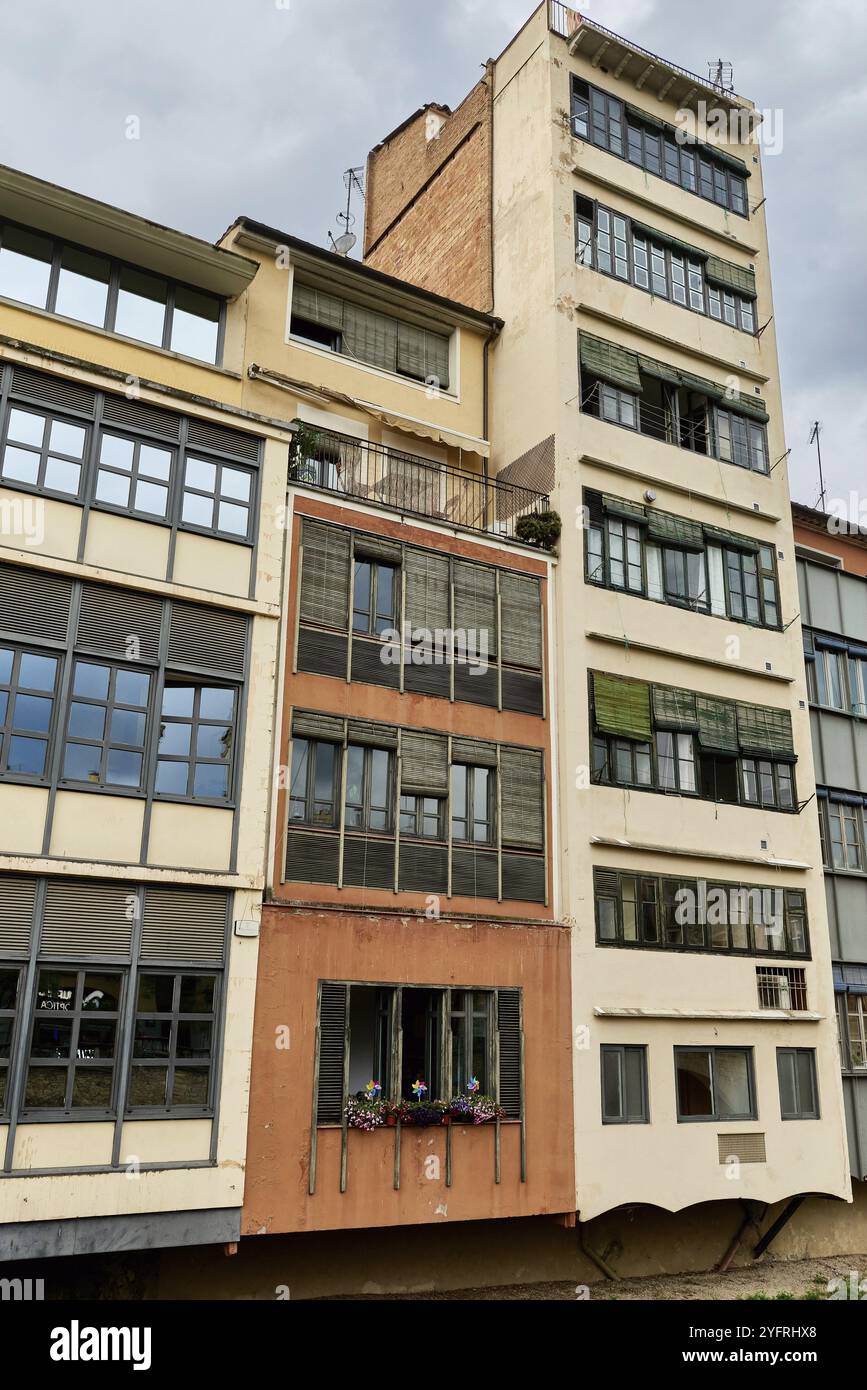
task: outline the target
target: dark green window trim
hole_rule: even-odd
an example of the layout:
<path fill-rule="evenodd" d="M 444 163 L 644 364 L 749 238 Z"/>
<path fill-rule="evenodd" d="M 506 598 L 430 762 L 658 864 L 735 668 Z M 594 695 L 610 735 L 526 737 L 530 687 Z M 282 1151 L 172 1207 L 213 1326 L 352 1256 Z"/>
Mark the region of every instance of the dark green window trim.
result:
<path fill-rule="evenodd" d="M 785 1121 L 792 1120 L 819 1120 L 820 1113 L 815 1049 L 797 1048 L 777 1048 L 777 1063 L 780 1099 L 781 1119 Z"/>
<path fill-rule="evenodd" d="M 674 1047 L 675 1083 L 678 1123 L 725 1123 L 733 1121 L 753 1121 L 758 1119 L 755 1079 L 754 1052 L 752 1047 L 711 1047 L 700 1045 L 693 1047 L 685 1045 Z M 748 1105 L 745 1111 L 722 1109 L 718 1075 L 722 1064 L 728 1059 L 741 1058 L 745 1063 L 744 1069 L 748 1092 Z M 711 1104 L 708 1113 L 684 1113 L 682 1108 L 689 1076 L 686 1058 L 698 1059 L 701 1067 L 701 1059 L 706 1058 L 704 1065 L 707 1072 Z"/>
<path fill-rule="evenodd" d="M 602 1121 L 604 1125 L 650 1124 L 646 1046 L 602 1044 L 600 1048 L 600 1065 L 602 1089 Z"/>

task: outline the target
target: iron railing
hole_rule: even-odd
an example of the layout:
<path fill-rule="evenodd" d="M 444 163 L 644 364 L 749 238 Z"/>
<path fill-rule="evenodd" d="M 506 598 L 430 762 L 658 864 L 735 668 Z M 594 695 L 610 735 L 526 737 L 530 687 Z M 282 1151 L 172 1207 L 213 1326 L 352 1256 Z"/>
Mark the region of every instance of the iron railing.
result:
<path fill-rule="evenodd" d="M 501 481 L 336 432 L 304 426 L 300 432 L 290 454 L 289 481 L 445 523 L 515 538 L 519 518 L 549 511 L 549 496 L 533 489 Z"/>

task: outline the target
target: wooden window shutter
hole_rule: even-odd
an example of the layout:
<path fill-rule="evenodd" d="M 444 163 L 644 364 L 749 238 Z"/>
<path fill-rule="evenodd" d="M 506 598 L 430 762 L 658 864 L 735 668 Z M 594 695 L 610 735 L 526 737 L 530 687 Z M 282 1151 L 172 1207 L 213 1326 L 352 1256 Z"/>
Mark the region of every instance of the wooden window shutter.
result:
<path fill-rule="evenodd" d="M 346 353 L 364 362 L 392 372 L 396 369 L 397 353 L 397 321 L 364 307 L 346 302 L 344 306 L 343 321 L 343 340 Z"/>
<path fill-rule="evenodd" d="M 77 641 L 79 647 L 128 659 L 156 662 L 159 658 L 162 601 L 149 596 L 97 585 L 83 584 Z M 131 637 L 137 640 L 136 656 L 130 647 Z"/>
<path fill-rule="evenodd" d="M 157 888 L 147 888 L 143 915 L 141 960 L 172 960 L 222 963 L 224 957 L 228 896 L 225 892 L 198 892 Z"/>
<path fill-rule="evenodd" d="M 292 736 L 342 743 L 344 739 L 345 721 L 340 717 L 321 714 L 315 712 L 297 711 L 293 714 L 292 727 Z"/>
<path fill-rule="evenodd" d="M 405 794 L 435 797 L 447 796 L 449 783 L 448 770 L 448 746 L 446 737 L 406 731 L 402 734 L 401 749 L 401 792 Z"/>
<path fill-rule="evenodd" d="M 300 282 L 296 279 L 293 284 L 292 315 L 302 318 L 329 328 L 338 329 L 342 328 L 344 303 L 340 298 L 329 294 L 314 287 Z"/>
<path fill-rule="evenodd" d="M 655 728 L 662 730 L 688 733 L 698 731 L 699 727 L 696 705 L 696 697 L 694 693 L 683 689 L 654 686 L 652 692 L 653 719 Z"/>
<path fill-rule="evenodd" d="M 702 525 L 671 514 L 647 509 L 648 539 L 659 544 L 676 547 L 694 552 L 703 552 L 705 547 L 704 531 Z"/>
<path fill-rule="evenodd" d="M 380 561 L 395 565 L 400 565 L 402 557 L 402 547 L 400 542 L 366 533 L 355 533 L 353 540 L 353 551 L 356 558 Z"/>
<path fill-rule="evenodd" d="M 544 846 L 543 775 L 542 752 L 503 747 L 500 754 L 502 825 L 502 843 L 511 847 L 536 850 L 542 850 Z"/>
<path fill-rule="evenodd" d="M 474 631 L 478 634 L 486 633 L 489 655 L 495 656 L 498 648 L 497 619 L 496 575 L 494 568 L 457 561 L 454 567 L 454 626 L 457 631 Z M 481 639 L 477 638 L 477 649 Z"/>
<path fill-rule="evenodd" d="M 452 742 L 452 762 L 474 766 L 497 767 L 497 749 L 495 744 L 467 738 L 454 738 Z"/>
<path fill-rule="evenodd" d="M 537 670 L 542 668 L 542 616 L 540 586 L 538 579 L 504 573 L 500 578 L 502 636 L 501 641 L 501 655 L 504 662 Z"/>
<path fill-rule="evenodd" d="M 737 718 L 737 710 L 734 704 L 699 694 L 696 698 L 696 709 L 698 721 L 698 737 L 701 748 L 706 751 L 737 756 L 739 749 Z"/>
<path fill-rule="evenodd" d="M 222 610 L 214 610 L 186 603 L 172 602 L 168 658 L 170 664 L 195 667 L 235 676 L 243 676 L 248 622 L 247 616 Z"/>
<path fill-rule="evenodd" d="M 580 362 L 582 370 L 629 392 L 640 393 L 642 388 L 637 353 L 583 333 L 580 336 Z"/>
<path fill-rule="evenodd" d="M 594 868 L 594 893 L 596 897 L 620 898 L 620 874 L 616 871 L 599 868 Z"/>
<path fill-rule="evenodd" d="M 446 630 L 450 624 L 450 571 L 448 558 L 431 551 L 408 549 L 405 555 L 405 581 L 406 585 L 405 620 L 413 630 L 424 629 L 433 634 L 438 630 Z"/>
<path fill-rule="evenodd" d="M 25 955 L 29 952 L 37 879 L 4 875 L 0 879 L 0 952 L 7 955 Z"/>
<path fill-rule="evenodd" d="M 604 733 L 645 742 L 651 740 L 650 686 L 646 683 L 594 672 L 593 678 L 595 717 L 596 728 Z"/>
<path fill-rule="evenodd" d="M 496 997 L 499 1067 L 497 1099 L 510 1119 L 521 1119 L 523 1110 L 523 1073 L 524 1067 L 522 1017 L 522 989 L 510 989 L 497 989 Z"/>
<path fill-rule="evenodd" d="M 322 982 L 319 987 L 317 1030 L 317 1082 L 316 1086 L 314 1124 L 338 1124 L 342 1121 L 345 1098 L 345 1074 L 347 1058 L 348 1003 L 349 989 L 347 985 Z"/>
<path fill-rule="evenodd" d="M 130 909 L 129 899 L 135 892 L 129 885 L 88 881 L 52 880 L 46 886 L 41 949 L 44 954 L 85 957 L 96 956 L 129 957 L 134 913 Z"/>
<path fill-rule="evenodd" d="M 737 717 L 738 735 L 741 751 L 748 755 L 762 755 L 787 761 L 795 762 L 791 715 L 788 711 L 740 703 L 737 706 Z"/>
<path fill-rule="evenodd" d="M 30 569 L 0 564 L 0 631 L 23 636 L 36 636 L 59 642 L 66 641 L 72 586 L 71 581 Z"/>
<path fill-rule="evenodd" d="M 350 532 L 305 520 L 303 531 L 303 566 L 301 578 L 300 621 L 347 631 L 349 623 L 350 544 Z"/>

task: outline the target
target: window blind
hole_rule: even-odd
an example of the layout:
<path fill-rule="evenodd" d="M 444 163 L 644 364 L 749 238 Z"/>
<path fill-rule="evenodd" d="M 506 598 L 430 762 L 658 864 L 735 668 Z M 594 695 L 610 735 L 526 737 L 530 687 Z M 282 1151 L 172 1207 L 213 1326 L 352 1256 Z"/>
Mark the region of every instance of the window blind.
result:
<path fill-rule="evenodd" d="M 682 689 L 654 686 L 652 693 L 654 724 L 657 729 L 687 733 L 698 731 L 699 725 L 696 707 L 696 697 L 694 693 Z"/>
<path fill-rule="evenodd" d="M 542 617 L 540 583 L 536 578 L 503 573 L 500 578 L 501 616 L 501 655 L 504 662 L 537 670 L 542 668 Z"/>
<path fill-rule="evenodd" d="M 409 549 L 405 553 L 405 581 L 406 585 L 405 618 L 413 630 L 424 629 L 433 633 L 438 629 L 443 631 L 450 626 L 450 568 L 448 559 L 433 552 Z"/>
<path fill-rule="evenodd" d="M 317 1023 L 317 1047 L 318 1069 L 314 1123 L 340 1123 L 343 1115 L 344 1099 L 345 1051 L 348 1004 L 348 989 L 347 985 L 322 982 L 319 987 Z"/>
<path fill-rule="evenodd" d="M 741 751 L 747 754 L 757 754 L 788 761 L 795 761 L 791 715 L 788 711 L 739 703 L 737 707 L 738 734 Z"/>
<path fill-rule="evenodd" d="M 650 687 L 647 683 L 633 681 L 619 677 L 594 672 L 593 683 L 596 727 L 602 732 L 625 738 L 629 738 L 648 743 L 651 738 Z"/>
<path fill-rule="evenodd" d="M 494 656 L 497 650 L 497 623 L 496 572 L 490 568 L 459 561 L 454 564 L 454 626 L 457 631 L 486 633 L 489 655 Z"/>
<path fill-rule="evenodd" d="M 447 737 L 413 732 L 403 732 L 401 742 L 401 792 L 405 794 L 436 797 L 447 796 L 449 784 Z"/>
<path fill-rule="evenodd" d="M 634 393 L 641 393 L 641 383 L 637 354 L 582 332 L 580 336 L 580 360 L 582 369 L 601 379 Z"/>
<path fill-rule="evenodd" d="M 350 532 L 316 523 L 304 521 L 303 542 L 304 553 L 301 580 L 300 621 L 347 630 L 349 622 L 350 546 Z"/>
<path fill-rule="evenodd" d="M 699 694 L 696 699 L 699 744 L 704 751 L 737 756 L 740 750 L 737 722 L 737 710 L 734 704 Z"/>
<path fill-rule="evenodd" d="M 511 847 L 540 850 L 544 847 L 543 790 L 543 762 L 541 752 L 503 747 L 501 751 L 500 760 L 502 823 L 502 843 Z"/>

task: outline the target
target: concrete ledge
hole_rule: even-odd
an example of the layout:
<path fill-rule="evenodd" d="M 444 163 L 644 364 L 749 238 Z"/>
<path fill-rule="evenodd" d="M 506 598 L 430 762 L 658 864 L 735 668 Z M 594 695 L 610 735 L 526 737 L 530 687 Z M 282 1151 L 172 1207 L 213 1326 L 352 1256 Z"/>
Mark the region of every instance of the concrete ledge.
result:
<path fill-rule="evenodd" d="M 227 1208 L 198 1211 L 145 1213 L 121 1216 L 79 1218 L 59 1221 L 18 1222 L 0 1225 L 0 1261 L 11 1261 L 200 1245 L 213 1245 L 239 1241 L 240 1236 L 241 1208 Z"/>

